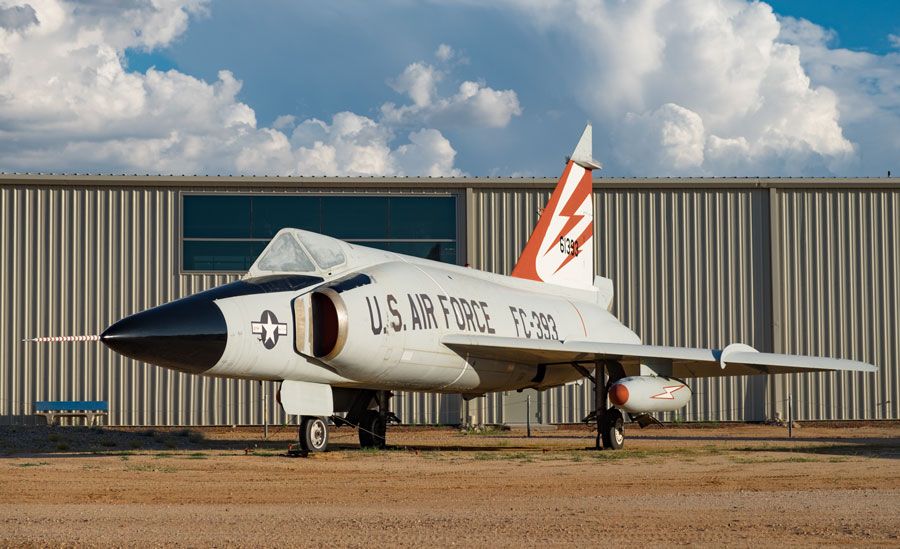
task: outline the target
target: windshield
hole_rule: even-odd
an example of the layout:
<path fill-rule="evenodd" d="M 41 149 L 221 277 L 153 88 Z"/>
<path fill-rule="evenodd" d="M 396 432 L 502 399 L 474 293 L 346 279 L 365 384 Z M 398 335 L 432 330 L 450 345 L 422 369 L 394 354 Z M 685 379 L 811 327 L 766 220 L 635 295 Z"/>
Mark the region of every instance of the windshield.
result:
<path fill-rule="evenodd" d="M 273 239 L 251 267 L 248 276 L 253 277 L 265 276 L 270 273 L 330 273 L 342 269 L 347 263 L 348 246 L 339 240 L 327 236 L 296 229 L 283 229 Z"/>
<path fill-rule="evenodd" d="M 300 245 L 290 233 L 282 233 L 275 238 L 257 262 L 256 266 L 262 271 L 277 272 L 313 272 L 317 270 L 312 261 Z"/>
<path fill-rule="evenodd" d="M 321 269 L 328 269 L 343 264 L 346 260 L 339 244 L 335 239 L 312 233 L 298 231 L 296 234 L 306 249 Z"/>

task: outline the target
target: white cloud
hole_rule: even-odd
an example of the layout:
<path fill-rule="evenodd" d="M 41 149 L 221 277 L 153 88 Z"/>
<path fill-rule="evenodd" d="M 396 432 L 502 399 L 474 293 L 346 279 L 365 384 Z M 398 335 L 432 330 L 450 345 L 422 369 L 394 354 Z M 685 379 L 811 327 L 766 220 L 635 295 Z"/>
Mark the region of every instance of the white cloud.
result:
<path fill-rule="evenodd" d="M 151 47 L 167 43 L 185 29 L 189 14 L 199 12 L 203 6 L 193 1 L 161 3 L 158 7 L 150 2 L 67 4 L 47 0 L 20 6 L 6 6 L 6 11 L 31 12 L 31 22 L 0 28 L 0 52 L 6 69 L 0 82 L 0 162 L 4 169 L 108 170 L 125 171 L 195 171 L 209 165 L 208 158 L 218 155 L 217 146 L 235 141 L 241 135 L 255 130 L 255 112 L 236 98 L 241 85 L 229 71 L 220 71 L 217 82 L 209 83 L 175 71 L 163 72 L 151 70 L 144 74 L 128 73 L 122 65 L 125 47 Z"/>
<path fill-rule="evenodd" d="M 421 62 L 416 62 L 407 66 L 399 76 L 388 84 L 399 93 L 405 93 L 412 99 L 414 108 L 423 108 L 431 106 L 436 90 L 437 82 L 443 78 L 443 73 L 432 66 Z"/>
<path fill-rule="evenodd" d="M 481 83 L 470 81 L 462 82 L 454 95 L 447 97 L 436 96 L 437 83 L 444 78 L 444 73 L 430 65 L 419 62 L 408 66 L 400 76 L 391 83 L 392 87 L 400 93 L 407 93 L 413 104 L 398 106 L 390 101 L 381 106 L 381 114 L 384 121 L 394 125 L 434 124 L 445 127 L 456 126 L 479 126 L 496 128 L 505 127 L 513 117 L 523 113 L 515 90 L 496 90 Z"/>
<path fill-rule="evenodd" d="M 456 152 L 452 147 L 449 141 L 438 131 L 434 129 L 423 129 L 409 134 L 410 143 L 399 147 L 394 155 L 401 174 L 416 174 L 430 176 L 453 175 L 457 176 L 464 175 L 458 170 L 453 168 L 453 163 Z"/>
<path fill-rule="evenodd" d="M 812 81 L 819 84 L 836 98 L 842 128 L 855 144 L 859 153 L 850 165 L 851 173 L 866 175 L 884 175 L 888 169 L 896 173 L 900 151 L 900 90 L 900 53 L 896 52 L 881 55 L 830 47 L 831 34 L 815 24 L 802 19 L 782 18 L 780 39 L 798 49 L 801 63 Z"/>
<path fill-rule="evenodd" d="M 404 120 L 402 132 L 393 120 L 371 118 L 344 111 L 334 115 L 330 123 L 315 119 L 299 121 L 292 115 L 280 115 L 269 128 L 258 127 L 255 111 L 237 98 L 242 84 L 229 70 L 220 71 L 212 83 L 177 71 L 127 72 L 124 62 L 127 47 L 148 50 L 169 44 L 186 30 L 191 16 L 205 13 L 206 3 L 198 0 L 130 0 L 122 2 L 65 2 L 58 0 L 29 0 L 29 4 L 12 4 L 0 0 L 0 169 L 8 171 L 39 171 L 200 174 L 363 175 L 459 175 L 453 145 L 435 128 L 421 127 L 427 117 Z M 478 85 L 473 98 L 461 98 L 451 105 L 437 95 L 436 84 L 446 74 L 422 62 L 412 64 L 391 84 L 413 102 L 402 108 L 412 111 L 460 109 L 462 115 L 492 108 L 481 95 L 496 93 L 489 88 Z M 436 54 L 452 58 L 452 48 L 443 44 Z M 496 115 L 487 125 L 497 125 Z"/>
<path fill-rule="evenodd" d="M 900 35 L 892 34 L 888 34 L 888 40 L 892 47 L 896 48 L 900 48 Z"/>
<path fill-rule="evenodd" d="M 703 121 L 697 113 L 673 103 L 667 103 L 651 113 L 630 113 L 626 116 L 620 132 L 621 139 L 617 143 L 617 154 L 633 163 L 632 167 L 651 171 L 670 170 L 672 175 L 691 173 L 703 165 L 706 138 Z"/>
<path fill-rule="evenodd" d="M 272 126 L 275 129 L 282 130 L 294 127 L 296 124 L 296 117 L 292 115 L 280 115 L 273 121 Z"/>
<path fill-rule="evenodd" d="M 444 64 L 445 70 L 424 62 L 416 62 L 408 65 L 398 77 L 388 83 L 397 92 L 407 95 L 413 103 L 399 106 L 392 102 L 381 105 L 381 118 L 384 123 L 400 126 L 431 124 L 443 127 L 467 126 L 501 128 L 508 125 L 512 117 L 520 115 L 522 110 L 515 90 L 496 90 L 480 82 L 463 81 L 452 96 L 443 97 L 438 94 L 438 84 L 448 76 L 446 65 L 450 60 L 465 61 L 448 44 L 440 44 L 435 53 L 436 58 Z"/>
<path fill-rule="evenodd" d="M 455 150 L 443 133 L 465 128 L 503 128 L 523 112 L 516 90 L 496 89 L 476 79 L 454 78 L 465 57 L 447 43 L 438 45 L 432 62 L 414 61 L 388 83 L 403 99 L 383 104 L 368 117 L 348 112 L 306 120 L 283 114 L 268 127 L 260 127 L 254 109 L 240 100 L 241 80 L 225 69 L 211 82 L 176 71 L 128 72 L 124 66 L 126 48 L 150 50 L 172 44 L 207 7 L 201 0 L 138 0 L 114 1 L 0 0 L 0 170 L 119 172 L 321 174 L 457 173 Z M 833 33 L 806 21 L 776 17 L 767 4 L 745 0 L 689 1 L 657 0 L 508 0 L 511 16 L 525 17 L 547 35 L 546 48 L 559 47 L 566 77 L 552 79 L 560 94 L 553 105 L 565 104 L 570 93 L 595 124 L 595 154 L 615 171 L 640 175 L 772 175 L 883 174 L 900 155 L 900 52 L 878 55 L 833 48 Z M 531 78 L 547 77 L 536 60 Z"/>
<path fill-rule="evenodd" d="M 33 7 L 26 5 L 14 5 L 12 6 L 0 6 L 0 28 L 8 30 L 18 30 L 37 23 L 37 19 Z"/>
<path fill-rule="evenodd" d="M 450 61 L 455 55 L 454 49 L 445 43 L 440 44 L 435 52 L 435 56 L 439 61 L 446 62 Z"/>
<path fill-rule="evenodd" d="M 295 128 L 291 138 L 292 144 L 295 148 L 296 173 L 319 174 L 328 174 L 330 167 L 337 165 L 343 166 L 342 172 L 349 175 L 383 174 L 440 176 L 445 175 L 461 175 L 460 171 L 453 167 L 456 152 L 448 141 L 438 130 L 424 129 L 408 134 L 409 142 L 392 149 L 389 145 L 393 137 L 392 130 L 370 118 L 347 112 L 335 114 L 330 124 L 316 119 L 306 120 Z"/>
<path fill-rule="evenodd" d="M 351 175 L 395 173 L 390 150 L 388 143 L 391 137 L 390 131 L 366 117 L 347 112 L 335 114 L 331 125 L 315 119 L 305 121 L 294 130 L 292 141 L 297 148 L 297 160 L 300 171 L 327 174 L 329 165 L 342 165 L 345 173 Z"/>
<path fill-rule="evenodd" d="M 851 172 L 859 168 L 859 150 L 843 129 L 850 116 L 841 85 L 817 77 L 808 60 L 809 43 L 828 52 L 833 60 L 849 55 L 845 50 L 828 50 L 829 32 L 814 25 L 803 31 L 817 35 L 800 44 L 785 39 L 785 25 L 766 3 L 743 0 L 699 1 L 643 0 L 511 0 L 507 3 L 524 14 L 541 30 L 576 46 L 565 86 L 577 91 L 577 100 L 595 121 L 595 130 L 606 128 L 615 155 L 614 162 L 627 172 L 639 175 L 667 175 L 677 173 L 704 175 L 788 174 L 819 175 Z M 648 153 L 656 160 L 647 163 Z"/>

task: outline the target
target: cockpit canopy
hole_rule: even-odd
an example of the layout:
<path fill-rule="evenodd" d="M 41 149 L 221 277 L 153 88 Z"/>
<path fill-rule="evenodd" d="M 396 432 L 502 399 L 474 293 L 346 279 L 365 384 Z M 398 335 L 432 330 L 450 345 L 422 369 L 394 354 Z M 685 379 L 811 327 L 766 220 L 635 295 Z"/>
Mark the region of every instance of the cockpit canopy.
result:
<path fill-rule="evenodd" d="M 346 265 L 349 247 L 345 242 L 323 235 L 297 229 L 286 228 L 280 231 L 270 242 L 251 267 L 247 277 L 263 276 L 275 273 L 305 273 L 330 274 L 341 270 Z"/>

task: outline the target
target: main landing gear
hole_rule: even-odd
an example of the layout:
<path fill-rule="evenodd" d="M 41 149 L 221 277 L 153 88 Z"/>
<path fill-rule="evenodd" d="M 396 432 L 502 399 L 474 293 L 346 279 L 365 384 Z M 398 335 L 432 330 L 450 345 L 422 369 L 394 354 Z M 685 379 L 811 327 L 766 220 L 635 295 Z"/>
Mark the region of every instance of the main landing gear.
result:
<path fill-rule="evenodd" d="M 386 445 L 386 432 L 388 423 L 393 421 L 399 423 L 399 419 L 389 410 L 389 401 L 392 395 L 387 391 L 377 391 L 373 397 L 378 409 L 367 409 L 362 412 L 358 422 L 358 430 L 360 447 L 365 448 L 384 448 Z"/>
<path fill-rule="evenodd" d="M 603 448 L 619 450 L 624 446 L 624 419 L 622 413 L 617 409 L 613 407 L 606 410 L 601 421 L 597 423 L 600 430 Z"/>
<path fill-rule="evenodd" d="M 624 425 L 625 419 L 621 411 L 613 407 L 607 407 L 608 388 L 613 382 L 624 377 L 624 370 L 619 362 L 613 361 L 597 363 L 593 376 L 582 366 L 576 364 L 576 368 L 594 383 L 595 409 L 584 421 L 596 421 L 597 431 L 595 449 L 612 449 L 617 450 L 623 448 L 625 439 L 624 432 Z"/>
<path fill-rule="evenodd" d="M 386 444 L 386 432 L 388 419 L 385 414 L 377 410 L 366 410 L 359 424 L 358 430 L 360 447 L 365 448 L 384 448 Z"/>

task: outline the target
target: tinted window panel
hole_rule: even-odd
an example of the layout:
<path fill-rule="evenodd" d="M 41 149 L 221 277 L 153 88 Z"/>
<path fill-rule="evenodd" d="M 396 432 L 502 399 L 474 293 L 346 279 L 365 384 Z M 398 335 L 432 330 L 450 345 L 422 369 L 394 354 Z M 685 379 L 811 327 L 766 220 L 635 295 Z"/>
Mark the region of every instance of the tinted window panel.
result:
<path fill-rule="evenodd" d="M 394 252 L 406 255 L 439 261 L 447 263 L 455 264 L 457 260 L 456 242 L 366 242 L 359 244 L 365 246 Z"/>
<path fill-rule="evenodd" d="M 388 238 L 388 197 L 322 197 L 322 217 L 323 233 L 338 238 L 345 239 Z"/>
<path fill-rule="evenodd" d="M 183 199 L 183 238 L 194 239 L 183 241 L 183 269 L 190 271 L 246 271 L 268 243 L 249 239 L 271 239 L 281 228 L 290 227 L 322 233 L 350 241 L 365 239 L 362 245 L 390 250 L 400 253 L 452 263 L 457 263 L 456 234 L 456 197 L 411 197 L 333 196 L 329 197 L 277 195 L 257 196 L 187 195 Z M 394 240 L 423 239 L 423 242 L 371 242 L 372 239 Z M 328 260 L 320 258 L 329 266 L 340 259 Z M 237 239 L 241 240 L 216 242 L 211 239 Z M 435 242 L 439 239 L 446 239 L 454 242 Z"/>
<path fill-rule="evenodd" d="M 250 196 L 205 196 L 185 195 L 184 199 L 183 218 L 183 236 L 189 238 L 246 238 L 251 236 L 250 217 Z"/>
<path fill-rule="evenodd" d="M 456 239 L 456 214 L 455 199 L 451 197 L 391 197 L 390 202 L 390 238 L 397 239 L 418 239 L 423 238 L 446 239 Z"/>
<path fill-rule="evenodd" d="M 227 241 L 183 241 L 183 269 L 188 270 L 211 271 L 247 271 L 253 262 L 266 246 L 267 242 Z"/>
<path fill-rule="evenodd" d="M 293 196 L 254 196 L 252 200 L 252 238 L 271 238 L 280 230 L 287 227 L 307 230 L 321 233 L 320 210 L 321 199 L 317 197 Z"/>

